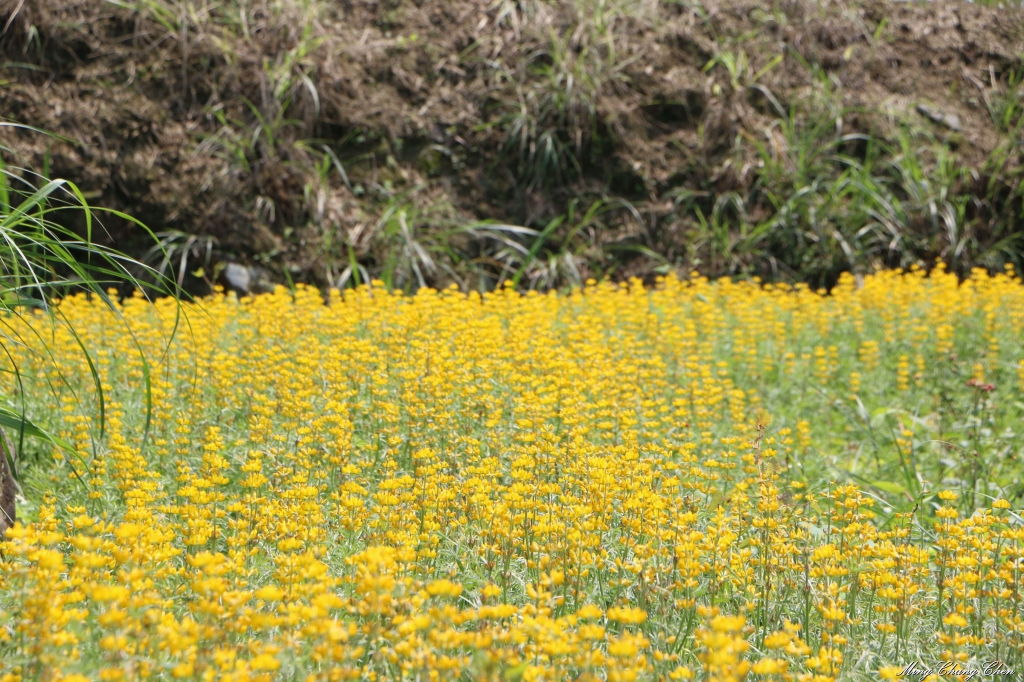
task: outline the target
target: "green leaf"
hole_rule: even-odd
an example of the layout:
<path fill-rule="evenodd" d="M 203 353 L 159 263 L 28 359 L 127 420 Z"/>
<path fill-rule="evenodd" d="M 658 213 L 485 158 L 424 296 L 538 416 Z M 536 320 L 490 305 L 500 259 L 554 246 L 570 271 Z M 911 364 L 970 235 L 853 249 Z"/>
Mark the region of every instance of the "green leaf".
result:
<path fill-rule="evenodd" d="M 529 664 L 524 662 L 506 670 L 503 676 L 508 682 L 517 682 L 522 679 L 522 678 L 529 666 Z"/>
<path fill-rule="evenodd" d="M 549 222 L 549 223 L 536 239 L 530 249 L 522 264 L 512 278 L 513 285 L 517 286 L 521 278 L 538 253 L 544 242 L 551 233 L 566 219 L 564 215 L 556 218 Z"/>
<path fill-rule="evenodd" d="M 85 484 L 71 459 L 72 455 L 84 464 L 84 460 L 74 447 L 62 439 L 51 434 L 42 428 L 36 425 L 24 416 L 5 407 L 0 406 L 0 427 L 5 427 L 18 432 L 22 435 L 37 438 L 60 448 L 65 459 L 71 468 L 74 475 L 85 485 Z M 12 473 L 16 471 L 16 462 L 12 458 L 7 462 Z M 14 453 L 8 453 L 10 458 Z"/>
<path fill-rule="evenodd" d="M 895 482 L 874 480 L 870 481 L 870 485 L 884 492 L 897 495 L 908 495 L 909 493 L 905 487 Z"/>

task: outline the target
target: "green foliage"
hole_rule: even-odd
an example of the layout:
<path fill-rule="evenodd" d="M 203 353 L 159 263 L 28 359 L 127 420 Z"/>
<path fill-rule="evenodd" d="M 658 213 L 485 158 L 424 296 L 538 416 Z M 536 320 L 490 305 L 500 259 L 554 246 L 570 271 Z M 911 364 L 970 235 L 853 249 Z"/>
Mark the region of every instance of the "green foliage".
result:
<path fill-rule="evenodd" d="M 97 214 L 108 213 L 132 222 L 148 233 L 148 228 L 123 213 L 92 207 L 75 183 L 4 164 L 1 157 L 12 154 L 10 149 L 0 147 L 0 353 L 13 360 L 15 350 L 37 347 L 18 330 L 26 328 L 12 323 L 12 317 L 45 316 L 51 325 L 67 325 L 60 309 L 54 302 L 75 292 L 84 292 L 101 300 L 117 315 L 109 287 L 127 284 L 159 294 L 175 293 L 173 286 L 161 274 L 114 249 L 95 243 L 93 231 L 101 225 Z M 58 448 L 68 460 L 76 477 L 75 461 L 82 457 L 70 445 L 30 420 L 19 366 L 15 363 L 5 372 L 13 372 L 18 389 L 15 395 L 3 396 L 0 406 L 0 426 L 17 431 L 17 451 L 22 451 L 25 436 L 40 439 Z M 69 328 L 89 366 L 96 402 L 98 437 L 102 438 L 105 427 L 105 392 L 92 356 L 72 327 Z M 54 363 L 47 381 L 54 394 L 71 389 L 62 368 Z M 70 212 L 84 221 L 84 236 L 67 227 Z M 149 405 L 150 385 L 148 365 L 143 357 L 145 391 Z M 0 122 L 0 127 L 25 129 L 41 132 L 11 123 Z M 10 461 L 11 471 L 18 475 L 18 462 Z M 148 433 L 149 413 L 147 408 L 146 424 Z M 31 327 L 38 336 L 39 327 Z M 54 358 L 42 357 L 44 363 Z"/>

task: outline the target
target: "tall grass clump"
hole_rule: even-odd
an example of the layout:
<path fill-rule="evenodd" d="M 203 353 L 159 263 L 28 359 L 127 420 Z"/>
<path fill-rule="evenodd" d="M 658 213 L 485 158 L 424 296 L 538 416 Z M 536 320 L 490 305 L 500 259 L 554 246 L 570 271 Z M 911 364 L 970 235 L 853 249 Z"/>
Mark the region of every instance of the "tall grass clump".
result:
<path fill-rule="evenodd" d="M 79 479 L 84 453 L 33 421 L 32 412 L 39 412 L 41 394 L 27 387 L 27 382 L 45 385 L 50 396 L 69 396 L 88 405 L 90 436 L 101 440 L 106 427 L 107 394 L 95 363 L 94 351 L 87 347 L 55 302 L 75 293 L 84 293 L 103 303 L 116 317 L 116 286 L 130 285 L 160 293 L 169 293 L 162 276 L 133 259 L 94 241 L 94 231 L 102 229 L 98 213 L 74 183 L 28 170 L 4 164 L 0 156 L 0 355 L 6 359 L 3 371 L 8 380 L 0 400 L 0 433 L 4 449 L 0 473 L 4 504 L 0 533 L 14 523 L 19 476 L 28 437 L 55 448 L 66 461 L 69 473 Z M 85 364 L 90 385 L 82 385 L 78 377 L 72 378 L 51 344 L 58 329 L 70 335 Z M 149 365 L 143 360 L 143 389 L 148 401 L 150 388 Z M 30 357 L 40 372 L 26 374 L 20 358 Z M 84 235 L 65 225 L 84 223 Z M 11 155 L 11 149 L 0 148 L 0 154 Z M 25 128 L 1 122 L 2 127 Z"/>

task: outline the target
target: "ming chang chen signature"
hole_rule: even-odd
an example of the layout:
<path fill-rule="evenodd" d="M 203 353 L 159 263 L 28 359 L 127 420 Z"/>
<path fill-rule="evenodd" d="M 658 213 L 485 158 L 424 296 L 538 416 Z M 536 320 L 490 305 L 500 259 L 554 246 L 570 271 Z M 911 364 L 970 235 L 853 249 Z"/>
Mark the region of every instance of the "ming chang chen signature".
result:
<path fill-rule="evenodd" d="M 991 661 L 968 665 L 953 661 L 947 661 L 933 667 L 929 668 L 915 662 L 908 665 L 896 676 L 900 678 L 907 678 L 921 680 L 930 677 L 958 677 L 972 680 L 977 677 L 982 678 L 1011 679 L 1018 677 L 1016 670 L 999 661 Z"/>

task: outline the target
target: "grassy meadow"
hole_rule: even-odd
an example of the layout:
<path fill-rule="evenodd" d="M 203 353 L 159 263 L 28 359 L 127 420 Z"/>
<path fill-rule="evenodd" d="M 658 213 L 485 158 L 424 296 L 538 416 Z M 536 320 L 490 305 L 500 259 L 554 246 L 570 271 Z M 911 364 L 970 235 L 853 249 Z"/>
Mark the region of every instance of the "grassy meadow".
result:
<path fill-rule="evenodd" d="M 482 294 L 424 288 L 411 297 L 375 282 L 329 295 L 301 286 L 243 300 L 219 292 L 194 304 L 127 298 L 112 312 L 98 300 L 72 296 L 58 307 L 80 338 L 42 316 L 7 319 L 24 343 L 12 348 L 24 385 L 7 378 L 6 393 L 24 398 L 35 421 L 68 443 L 75 455 L 30 442 L 22 454 L 22 519 L 0 546 L 0 681 L 115 680 L 791 680 L 806 681 L 894 679 L 911 662 L 935 675 L 1024 668 L 1024 530 L 1020 457 L 1024 456 L 1024 285 L 1011 268 L 994 276 L 979 270 L 963 281 L 939 268 L 843 277 L 829 294 L 808 287 L 668 276 L 652 285 L 593 283 L 561 293 L 521 292 L 510 286 Z M 98 408 L 79 341 L 88 349 L 103 388 L 104 434 L 98 432 Z"/>

